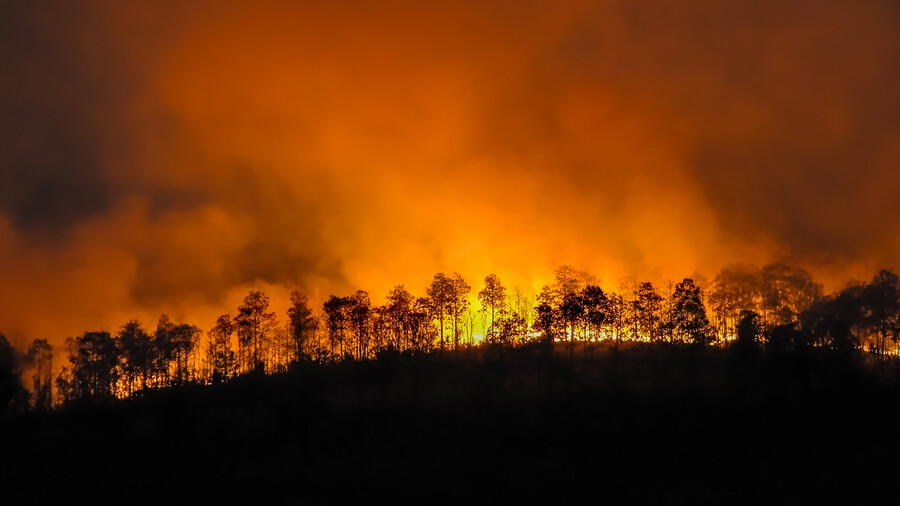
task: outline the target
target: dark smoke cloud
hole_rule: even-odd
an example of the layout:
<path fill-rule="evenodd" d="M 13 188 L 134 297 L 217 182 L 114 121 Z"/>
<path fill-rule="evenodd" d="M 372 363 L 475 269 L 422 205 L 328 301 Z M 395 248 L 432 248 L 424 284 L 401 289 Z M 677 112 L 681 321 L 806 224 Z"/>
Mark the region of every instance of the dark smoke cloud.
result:
<path fill-rule="evenodd" d="M 84 2 L 6 2 L 0 9 L 0 277 L 0 331 L 57 339 L 98 325 L 114 326 L 135 315 L 146 320 L 163 310 L 209 325 L 249 288 L 262 285 L 274 293 L 298 287 L 319 298 L 365 287 L 377 298 L 396 282 L 420 292 L 435 271 L 461 271 L 473 285 L 493 271 L 510 286 L 538 289 L 561 263 L 592 271 L 609 285 L 628 272 L 649 278 L 677 278 L 700 268 L 708 276 L 730 262 L 789 261 L 835 281 L 892 266 L 900 250 L 900 212 L 893 203 L 900 157 L 900 36 L 897 4 L 887 1 L 855 2 L 483 2 L 154 2 L 139 5 L 101 0 Z"/>
<path fill-rule="evenodd" d="M 0 157 L 0 209 L 15 225 L 26 233 L 38 231 L 53 235 L 86 218 L 109 211 L 114 191 L 101 163 L 103 151 L 110 148 L 103 122 L 103 112 L 111 107 L 116 95 L 107 80 L 97 74 L 105 66 L 90 65 L 72 38 L 84 35 L 59 33 L 53 29 L 53 23 L 43 19 L 39 8 L 20 2 L 6 2 L 0 23 L 0 57 L 4 70 L 0 79 L 0 135 L 4 139 Z M 66 16 L 72 13 L 62 9 L 56 15 Z"/>

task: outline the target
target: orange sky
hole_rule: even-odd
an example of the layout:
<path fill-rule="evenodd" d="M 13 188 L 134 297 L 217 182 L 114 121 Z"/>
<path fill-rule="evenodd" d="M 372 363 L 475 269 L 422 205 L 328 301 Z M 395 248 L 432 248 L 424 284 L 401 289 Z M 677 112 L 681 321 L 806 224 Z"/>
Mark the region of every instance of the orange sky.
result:
<path fill-rule="evenodd" d="M 811 270 L 835 288 L 851 277 L 867 279 L 879 267 L 895 267 L 900 247 L 900 212 L 895 202 L 900 175 L 900 10 L 895 2 L 541 1 L 313 2 L 163 1 L 142 3 L 109 1 L 18 3 L 0 6 L 0 220 L 0 332 L 25 340 L 44 337 L 54 342 L 92 329 L 114 330 L 131 317 L 152 325 L 161 311 L 207 329 L 252 288 L 263 288 L 279 300 L 294 286 L 316 299 L 366 288 L 377 302 L 397 283 L 421 296 L 434 273 L 458 271 L 478 290 L 485 275 L 496 272 L 507 286 L 537 290 L 562 263 L 592 272 L 610 289 L 627 273 L 651 280 L 713 274 L 725 264 L 785 261 Z"/>

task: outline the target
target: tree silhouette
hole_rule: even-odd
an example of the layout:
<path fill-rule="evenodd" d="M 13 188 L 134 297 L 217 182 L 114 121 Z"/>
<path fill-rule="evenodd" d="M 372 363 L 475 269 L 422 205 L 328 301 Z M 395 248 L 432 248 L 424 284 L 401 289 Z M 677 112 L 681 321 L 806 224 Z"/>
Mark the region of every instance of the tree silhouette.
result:
<path fill-rule="evenodd" d="M 349 317 L 353 327 L 356 346 L 356 357 L 361 360 L 367 358 L 369 351 L 370 330 L 371 316 L 371 303 L 367 292 L 360 290 L 350 297 L 349 310 Z"/>
<path fill-rule="evenodd" d="M 510 307 L 508 312 L 515 315 L 521 323 L 521 327 L 516 338 L 524 343 L 528 339 L 529 333 L 529 329 L 532 324 L 532 301 L 526 296 L 521 287 L 517 286 L 514 289 L 514 299 L 510 299 Z"/>
<path fill-rule="evenodd" d="M 502 310 L 506 297 L 506 289 L 495 274 L 491 274 L 484 278 L 484 288 L 478 294 L 478 298 L 484 311 L 489 311 L 490 317 L 490 323 L 485 334 L 485 338 L 490 342 L 495 342 L 495 331 L 494 324 L 497 314 Z"/>
<path fill-rule="evenodd" d="M 349 297 L 340 297 L 331 295 L 327 301 L 323 305 L 329 337 L 332 358 L 334 359 L 335 355 L 335 346 L 339 348 L 339 357 L 343 358 L 344 353 L 345 329 L 347 323 L 349 319 L 349 307 L 353 305 L 353 300 Z"/>
<path fill-rule="evenodd" d="M 198 327 L 184 323 L 177 324 L 171 321 L 166 314 L 162 314 L 158 322 L 153 341 L 155 352 L 155 368 L 164 386 L 172 386 L 173 380 L 177 384 L 183 384 L 189 380 L 190 372 L 189 363 L 191 355 L 197 346 L 202 332 Z"/>
<path fill-rule="evenodd" d="M 626 323 L 626 303 L 622 296 L 616 293 L 609 293 L 607 297 L 606 316 L 605 321 L 607 325 L 612 331 L 617 347 L 622 337 Z"/>
<path fill-rule="evenodd" d="M 235 330 L 235 326 L 229 314 L 218 316 L 215 326 L 209 332 L 210 340 L 208 344 L 207 358 L 211 371 L 211 381 L 214 383 L 219 383 L 228 379 L 234 374 L 235 364 L 235 358 L 233 350 L 231 348 L 231 337 Z"/>
<path fill-rule="evenodd" d="M 119 360 L 119 350 L 116 342 L 108 332 L 86 332 L 83 336 L 75 338 L 69 338 L 67 342 L 69 349 L 69 360 L 71 367 L 71 380 L 66 382 L 69 392 L 64 394 L 64 398 L 79 399 L 89 399 L 95 401 L 102 401 L 112 399 L 116 392 L 115 387 L 117 376 L 116 371 Z"/>
<path fill-rule="evenodd" d="M 576 326 L 581 320 L 585 310 L 581 295 L 577 292 L 565 292 L 560 308 L 560 312 L 566 329 L 567 339 L 569 345 L 570 359 L 573 352 Z"/>
<path fill-rule="evenodd" d="M 746 347 L 756 346 L 762 337 L 762 328 L 760 316 L 756 312 L 746 309 L 741 311 L 739 321 L 737 325 L 737 336 L 736 340 L 739 345 Z"/>
<path fill-rule="evenodd" d="M 493 326 L 496 327 L 494 332 L 493 341 L 504 345 L 511 346 L 514 342 L 517 336 L 521 335 L 527 331 L 526 322 L 523 316 L 517 313 L 508 311 L 502 311 Z"/>
<path fill-rule="evenodd" d="M 594 278 L 585 272 L 577 270 L 569 265 L 564 265 L 557 268 L 554 273 L 555 281 L 554 289 L 556 293 L 556 300 L 561 304 L 563 299 L 567 294 L 580 292 L 586 284 L 594 282 Z"/>
<path fill-rule="evenodd" d="M 801 347 L 802 340 L 796 322 L 792 322 L 786 324 L 778 325 L 766 332 L 766 352 L 776 354 L 783 353 Z"/>
<path fill-rule="evenodd" d="M 295 359 L 299 362 L 308 358 L 308 353 L 305 349 L 306 344 L 313 336 L 318 323 L 314 315 L 312 310 L 309 306 L 307 297 L 303 294 L 297 291 L 292 291 L 290 295 L 291 305 L 287 312 L 290 325 L 291 336 L 294 343 L 296 355 Z"/>
<path fill-rule="evenodd" d="M 735 336 L 736 328 L 743 310 L 756 311 L 758 307 L 760 284 L 759 270 L 743 265 L 731 265 L 723 268 L 715 277 L 712 289 L 709 295 L 709 303 L 721 332 L 722 338 L 729 339 Z"/>
<path fill-rule="evenodd" d="M 22 384 L 21 379 L 21 361 L 16 351 L 11 345 L 4 335 L 0 332 L 0 417 L 10 413 L 20 411 L 26 403 L 27 393 Z"/>
<path fill-rule="evenodd" d="M 175 377 L 177 384 L 183 384 L 192 380 L 190 362 L 194 352 L 197 348 L 202 332 L 199 328 L 193 325 L 184 323 L 176 325 L 173 329 L 170 340 L 173 347 L 173 356 L 176 370 Z"/>
<path fill-rule="evenodd" d="M 265 333 L 275 325 L 275 312 L 268 312 L 269 298 L 261 291 L 251 290 L 238 308 L 238 312 L 234 320 L 240 344 L 244 350 L 249 349 L 249 353 L 245 351 L 247 362 L 245 370 L 260 368 L 263 363 L 259 354 L 259 349 Z"/>
<path fill-rule="evenodd" d="M 442 273 L 436 273 L 426 292 L 427 296 L 431 302 L 431 308 L 432 318 L 439 320 L 439 331 L 440 349 L 442 353 L 445 347 L 444 342 L 444 319 L 455 296 L 455 288 L 453 280 Z"/>
<path fill-rule="evenodd" d="M 764 322 L 771 326 L 796 322 L 803 308 L 807 307 L 820 297 L 822 293 L 822 286 L 815 282 L 807 271 L 782 264 L 770 264 L 761 268 L 759 281 L 762 316 Z"/>
<path fill-rule="evenodd" d="M 601 287 L 594 285 L 587 285 L 582 292 L 581 298 L 584 308 L 584 316 L 586 324 L 588 325 L 590 338 L 599 340 L 602 336 L 601 333 L 603 325 L 607 322 L 607 315 L 609 311 L 609 300 Z M 584 351 L 587 352 L 587 344 L 588 339 L 585 339 L 585 344 Z"/>
<path fill-rule="evenodd" d="M 36 409 L 46 411 L 52 407 L 52 370 L 53 348 L 46 339 L 37 339 L 32 342 L 27 351 L 26 356 L 31 369 L 33 369 L 32 381 L 33 386 L 34 402 L 33 404 Z"/>
<path fill-rule="evenodd" d="M 131 320 L 121 327 L 117 336 L 121 353 L 121 365 L 126 386 L 129 395 L 138 389 L 147 387 L 152 370 L 154 355 L 154 344 L 150 335 L 136 320 Z"/>
<path fill-rule="evenodd" d="M 682 282 L 678 283 L 673 294 L 673 313 L 672 318 L 675 333 L 684 340 L 688 340 L 694 343 L 705 345 L 709 339 L 708 327 L 709 323 L 702 297 L 701 289 L 696 286 L 692 278 L 685 278 Z"/>
<path fill-rule="evenodd" d="M 386 324 L 393 336 L 393 344 L 397 349 L 402 351 L 410 346 L 410 342 L 411 326 L 410 317 L 415 299 L 402 285 L 398 285 L 391 289 L 387 297 L 386 310 Z"/>
<path fill-rule="evenodd" d="M 454 273 L 451 279 L 451 292 L 447 308 L 453 324 L 453 341 L 454 349 L 458 349 L 460 341 L 460 320 L 463 314 L 469 307 L 467 296 L 471 289 L 470 285 L 465 281 L 459 273 Z"/>
<path fill-rule="evenodd" d="M 396 347 L 393 344 L 393 334 L 392 330 L 389 326 L 388 310 L 386 306 L 382 305 L 372 307 L 370 314 L 370 325 L 371 333 L 370 346 L 372 351 L 376 357 L 381 353 L 390 350 L 396 351 Z"/>
<path fill-rule="evenodd" d="M 158 386 L 162 386 L 166 387 L 171 385 L 171 365 L 174 360 L 175 355 L 174 350 L 175 346 L 172 340 L 175 325 L 166 314 L 162 314 L 158 320 L 156 329 L 153 336 L 153 367 L 154 383 Z"/>
<path fill-rule="evenodd" d="M 895 273 L 891 270 L 880 270 L 873 279 L 862 291 L 860 295 L 861 313 L 863 317 L 863 325 L 877 336 L 880 342 L 877 348 L 879 354 L 884 354 L 888 337 L 895 343 L 900 333 L 900 281 Z"/>
<path fill-rule="evenodd" d="M 535 314 L 533 328 L 537 331 L 541 333 L 541 338 L 544 343 L 552 343 L 555 337 L 556 315 L 553 307 L 547 302 L 540 302 L 535 308 Z"/>
<path fill-rule="evenodd" d="M 568 265 L 564 265 L 554 270 L 555 283 L 551 285 L 545 285 L 537 297 L 538 307 L 543 307 L 540 311 L 540 317 L 544 320 L 536 323 L 544 334 L 556 336 L 564 334 L 570 345 L 575 338 L 576 327 L 583 322 L 581 318 L 584 312 L 583 302 L 581 300 L 581 293 L 586 284 L 593 282 L 593 277 L 583 271 L 579 271 Z M 550 324 L 552 328 L 545 327 Z"/>
<path fill-rule="evenodd" d="M 634 303 L 634 314 L 637 321 L 640 335 L 647 338 L 651 341 L 656 341 L 660 335 L 660 327 L 662 304 L 661 306 L 662 298 L 655 290 L 650 282 L 644 282 L 639 285 Z"/>
<path fill-rule="evenodd" d="M 806 329 L 812 334 L 814 339 L 822 340 L 822 336 L 826 336 L 823 344 L 830 347 L 833 350 L 846 354 L 852 352 L 857 349 L 859 342 L 857 338 L 853 334 L 850 322 L 845 318 L 829 311 L 821 315 L 811 328 Z M 793 340 L 789 343 L 789 347 L 798 348 L 803 347 L 807 344 L 800 332 L 796 331 L 792 336 Z"/>
<path fill-rule="evenodd" d="M 426 297 L 420 297 L 415 299 L 412 309 L 409 315 L 409 321 L 412 349 L 418 352 L 427 352 L 432 349 L 435 339 L 437 331 L 433 324 L 434 320 L 432 314 L 434 306 L 433 301 Z"/>

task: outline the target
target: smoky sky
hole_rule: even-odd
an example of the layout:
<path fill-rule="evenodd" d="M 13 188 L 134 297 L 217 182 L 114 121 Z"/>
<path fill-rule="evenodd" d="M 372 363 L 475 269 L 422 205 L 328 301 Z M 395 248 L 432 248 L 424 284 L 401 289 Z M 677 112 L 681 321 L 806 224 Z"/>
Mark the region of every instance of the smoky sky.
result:
<path fill-rule="evenodd" d="M 654 279 L 713 273 L 725 264 L 787 261 L 835 282 L 893 266 L 900 250 L 900 212 L 895 203 L 900 169 L 900 13 L 895 2 L 721 2 L 693 0 L 686 2 L 103 2 L 5 2 L 0 11 L 0 199 L 0 331 L 53 339 L 167 311 L 207 328 L 249 288 L 302 289 L 316 300 L 362 287 L 378 298 L 396 283 L 420 293 L 435 272 L 461 272 L 475 288 L 492 271 L 511 286 L 534 290 L 564 263 L 593 272 L 608 285 L 627 273 Z"/>

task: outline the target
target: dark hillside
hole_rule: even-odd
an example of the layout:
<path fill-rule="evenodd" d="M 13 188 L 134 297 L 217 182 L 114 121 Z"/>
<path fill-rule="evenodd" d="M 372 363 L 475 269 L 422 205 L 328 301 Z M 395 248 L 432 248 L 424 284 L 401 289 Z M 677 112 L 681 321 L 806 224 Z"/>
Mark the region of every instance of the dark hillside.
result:
<path fill-rule="evenodd" d="M 874 493 L 897 457 L 892 427 L 899 413 L 895 365 L 864 365 L 861 358 L 815 350 L 764 357 L 716 349 L 648 346 L 570 353 L 560 348 L 550 357 L 537 347 L 414 357 L 384 356 L 375 361 L 299 367 L 283 376 L 244 376 L 224 385 L 156 391 L 129 400 L 103 405 L 71 405 L 54 413 L 25 415 L 4 422 L 2 489 L 12 505 L 72 499 L 141 504 L 201 501 L 247 502 L 287 497 L 289 503 L 339 503 L 377 498 L 441 503 L 573 499 L 587 493 L 592 502 L 633 500 L 658 503 L 687 503 L 702 499 L 721 504 L 759 503 L 796 504 L 843 494 Z"/>

